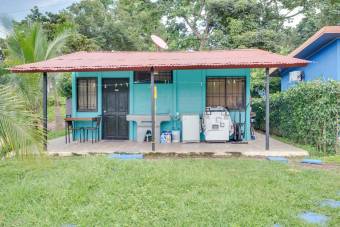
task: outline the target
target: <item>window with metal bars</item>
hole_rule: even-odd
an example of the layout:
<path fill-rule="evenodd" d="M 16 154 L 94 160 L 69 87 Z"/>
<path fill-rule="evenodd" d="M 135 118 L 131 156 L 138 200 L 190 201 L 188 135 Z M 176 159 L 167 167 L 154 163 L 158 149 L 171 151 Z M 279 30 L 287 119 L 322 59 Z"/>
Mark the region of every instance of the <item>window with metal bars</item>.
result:
<path fill-rule="evenodd" d="M 226 78 L 209 78 L 207 79 L 206 102 L 206 106 L 223 106 L 231 110 L 234 109 L 244 109 L 246 101 L 245 100 L 245 90 L 246 86 L 245 82 L 245 78 L 237 78 L 230 77 Z"/>
<path fill-rule="evenodd" d="M 80 112 L 96 112 L 97 110 L 97 79 L 95 78 L 77 78 L 77 111 Z"/>
<path fill-rule="evenodd" d="M 167 84 L 168 83 L 172 83 L 173 79 L 172 71 L 161 71 L 156 74 L 155 75 L 155 83 L 163 83 Z M 150 72 L 140 71 L 135 71 L 134 74 L 134 83 L 150 83 Z"/>

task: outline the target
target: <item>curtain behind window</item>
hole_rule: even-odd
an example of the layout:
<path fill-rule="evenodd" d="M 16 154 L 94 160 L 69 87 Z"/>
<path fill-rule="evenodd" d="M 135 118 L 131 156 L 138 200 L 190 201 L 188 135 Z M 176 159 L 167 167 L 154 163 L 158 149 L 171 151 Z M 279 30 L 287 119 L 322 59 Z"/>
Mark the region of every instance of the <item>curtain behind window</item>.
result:
<path fill-rule="evenodd" d="M 86 78 L 78 78 L 77 81 L 77 107 L 78 111 L 85 111 L 83 112 L 89 111 L 87 112 L 93 111 L 97 111 L 97 81 L 96 79 Z"/>

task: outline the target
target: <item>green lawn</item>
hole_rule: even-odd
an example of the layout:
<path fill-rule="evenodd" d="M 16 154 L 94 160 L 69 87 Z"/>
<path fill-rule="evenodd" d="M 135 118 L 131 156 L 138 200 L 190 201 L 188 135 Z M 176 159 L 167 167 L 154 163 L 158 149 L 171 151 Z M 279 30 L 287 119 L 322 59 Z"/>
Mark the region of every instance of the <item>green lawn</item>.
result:
<path fill-rule="evenodd" d="M 54 130 L 48 131 L 48 139 L 53 139 L 58 138 L 64 136 L 65 136 L 65 130 L 63 129 L 59 130 Z"/>
<path fill-rule="evenodd" d="M 340 170 L 316 170 L 270 162 L 265 160 L 229 159 L 165 159 L 120 161 L 107 159 L 105 156 L 95 157 L 56 158 L 37 161 L 0 161 L 0 226 L 60 226 L 64 224 L 75 224 L 79 226 L 110 226 L 114 224 L 126 226 L 200 226 L 273 226 L 276 222 L 283 226 L 306 226 L 295 217 L 299 212 L 308 210 L 325 214 L 331 217 L 330 226 L 340 226 L 340 209 L 320 208 L 318 204 L 323 199 L 340 199 Z"/>
<path fill-rule="evenodd" d="M 327 156 L 320 158 L 323 160 L 327 163 L 331 163 L 340 164 L 340 155 L 335 155 L 331 156 Z"/>
<path fill-rule="evenodd" d="M 51 122 L 55 120 L 55 107 L 53 103 L 51 106 L 50 102 L 47 109 L 48 111 L 48 122 Z M 65 103 L 66 103 L 65 98 L 62 98 L 61 96 L 60 101 L 60 108 L 61 116 L 64 117 L 65 117 L 66 112 L 66 108 Z"/>
<path fill-rule="evenodd" d="M 322 156 L 324 154 L 319 153 L 315 147 L 307 144 L 300 144 L 293 141 L 287 138 L 271 134 L 270 136 L 275 139 L 284 143 L 286 143 L 302 149 L 306 150 L 311 156 L 318 157 Z"/>

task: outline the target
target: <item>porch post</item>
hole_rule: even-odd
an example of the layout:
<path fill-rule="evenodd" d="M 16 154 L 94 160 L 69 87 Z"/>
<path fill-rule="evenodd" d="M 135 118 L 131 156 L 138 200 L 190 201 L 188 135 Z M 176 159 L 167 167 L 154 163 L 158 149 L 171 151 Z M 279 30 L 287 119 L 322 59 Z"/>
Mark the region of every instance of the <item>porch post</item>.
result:
<path fill-rule="evenodd" d="M 47 72 L 43 72 L 43 84 L 42 88 L 43 96 L 43 130 L 43 144 L 44 150 L 47 150 Z"/>
<path fill-rule="evenodd" d="M 154 69 L 152 66 L 151 71 L 151 81 L 150 79 L 151 87 L 151 111 L 152 129 L 152 142 L 151 140 L 152 147 L 152 151 L 155 151 L 155 118 L 155 98 L 154 81 Z"/>
<path fill-rule="evenodd" d="M 266 96 L 265 105 L 265 134 L 266 132 L 265 141 L 265 149 L 268 150 L 269 150 L 269 113 L 270 115 L 269 106 L 269 68 L 266 68 L 265 71 L 266 76 L 265 74 L 266 79 L 265 84 L 265 98 Z"/>

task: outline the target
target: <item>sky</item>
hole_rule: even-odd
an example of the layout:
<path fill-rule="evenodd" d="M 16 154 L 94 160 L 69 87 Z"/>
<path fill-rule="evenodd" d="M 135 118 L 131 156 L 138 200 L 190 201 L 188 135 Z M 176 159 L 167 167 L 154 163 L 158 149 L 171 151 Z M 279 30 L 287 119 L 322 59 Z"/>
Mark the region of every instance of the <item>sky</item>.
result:
<path fill-rule="evenodd" d="M 80 1 L 78 0 L 0 0 L 0 17 L 5 16 L 11 18 L 15 20 L 20 20 L 25 18 L 28 13 L 29 15 L 30 9 L 34 6 L 38 6 L 41 12 L 51 12 L 55 13 L 69 6 L 73 3 Z M 5 34 L 5 29 L 0 24 L 0 37 L 4 37 L 6 33 Z"/>

